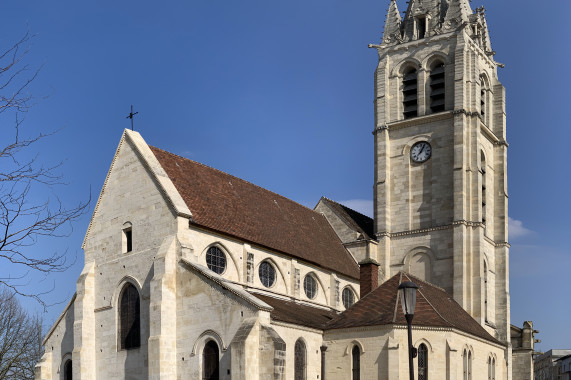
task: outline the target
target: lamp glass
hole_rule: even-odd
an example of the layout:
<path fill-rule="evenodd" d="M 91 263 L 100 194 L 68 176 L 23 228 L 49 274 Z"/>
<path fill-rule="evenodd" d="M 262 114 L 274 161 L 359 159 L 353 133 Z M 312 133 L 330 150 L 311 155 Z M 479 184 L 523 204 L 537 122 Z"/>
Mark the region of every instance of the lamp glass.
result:
<path fill-rule="evenodd" d="M 403 312 L 406 315 L 414 315 L 416 304 L 416 295 L 417 287 L 415 283 L 409 282 L 404 282 L 399 286 L 399 290 Z"/>

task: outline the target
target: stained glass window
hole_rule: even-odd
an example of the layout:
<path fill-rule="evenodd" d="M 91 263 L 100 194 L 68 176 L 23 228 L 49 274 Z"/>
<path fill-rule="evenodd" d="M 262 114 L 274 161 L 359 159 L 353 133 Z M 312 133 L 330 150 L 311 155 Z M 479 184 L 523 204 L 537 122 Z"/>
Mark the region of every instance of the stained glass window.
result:
<path fill-rule="evenodd" d="M 304 290 L 306 295 L 309 299 L 313 299 L 316 297 L 317 293 L 317 282 L 314 277 L 310 275 L 306 275 L 304 279 Z"/>
<path fill-rule="evenodd" d="M 294 351 L 294 380 L 306 380 L 306 346 L 302 339 L 298 339 L 295 344 Z"/>
<path fill-rule="evenodd" d="M 259 276 L 260 280 L 264 286 L 269 288 L 275 284 L 276 273 L 274 268 L 269 262 L 265 261 L 260 264 L 259 269 Z"/>
<path fill-rule="evenodd" d="M 206 256 L 206 260 L 208 268 L 217 274 L 221 274 L 225 271 L 226 267 L 226 259 L 225 255 L 220 248 L 216 247 L 210 247 L 207 252 Z"/>
<path fill-rule="evenodd" d="M 343 290 L 342 295 L 343 304 L 346 309 L 350 308 L 355 302 L 355 297 L 353 292 L 349 287 L 345 287 Z"/>

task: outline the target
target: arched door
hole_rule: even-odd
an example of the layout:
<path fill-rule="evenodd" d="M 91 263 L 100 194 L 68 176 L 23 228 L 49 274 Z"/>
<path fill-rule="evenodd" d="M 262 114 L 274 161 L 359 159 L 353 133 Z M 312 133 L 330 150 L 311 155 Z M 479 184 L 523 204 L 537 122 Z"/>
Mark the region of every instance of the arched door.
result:
<path fill-rule="evenodd" d="M 219 351 L 218 346 L 214 340 L 209 340 L 205 346 L 203 352 L 203 380 L 219 380 Z"/>
<path fill-rule="evenodd" d="M 67 360 L 65 364 L 64 365 L 64 380 L 72 380 L 72 360 Z"/>

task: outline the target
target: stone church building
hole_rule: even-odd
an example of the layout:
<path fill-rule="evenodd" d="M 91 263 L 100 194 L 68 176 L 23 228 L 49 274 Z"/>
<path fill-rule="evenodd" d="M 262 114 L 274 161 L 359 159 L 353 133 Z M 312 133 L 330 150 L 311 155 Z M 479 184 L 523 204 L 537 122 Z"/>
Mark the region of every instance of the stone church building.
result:
<path fill-rule="evenodd" d="M 407 329 L 396 290 L 402 281 L 413 281 L 419 286 L 417 307 L 413 323 L 413 345 L 419 350 L 414 367 L 417 380 L 532 380 L 533 326 L 528 322 L 521 328 L 510 325 L 506 116 L 504 88 L 499 80 L 483 8 L 472 10 L 468 0 L 411 0 L 403 19 L 394 0 L 390 4 L 381 44 L 372 46 L 380 57 L 374 80 L 375 127 L 374 220 L 324 197 L 313 210 L 238 178 L 147 144 L 139 133 L 126 130 L 121 138 L 84 239 L 85 266 L 77 282 L 77 291 L 44 340 L 45 353 L 36 368 L 36 380 L 176 379 L 289 380 L 323 379 L 330 380 L 409 379 Z"/>

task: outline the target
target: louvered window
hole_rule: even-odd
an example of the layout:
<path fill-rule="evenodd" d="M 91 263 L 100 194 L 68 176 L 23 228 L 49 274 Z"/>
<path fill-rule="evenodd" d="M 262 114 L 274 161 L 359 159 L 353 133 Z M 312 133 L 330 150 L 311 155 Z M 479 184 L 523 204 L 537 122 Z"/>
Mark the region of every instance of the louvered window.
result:
<path fill-rule="evenodd" d="M 437 63 L 432 69 L 430 73 L 430 108 L 432 113 L 436 113 L 441 112 L 445 110 L 445 67 L 443 63 Z"/>
<path fill-rule="evenodd" d="M 418 116 L 418 88 L 417 69 L 411 69 L 404 74 L 403 81 L 403 115 L 405 119 L 414 117 Z"/>
<path fill-rule="evenodd" d="M 306 357 L 306 346 L 302 339 L 298 339 L 295 344 L 294 351 L 294 380 L 306 380 L 306 368 L 307 364 Z"/>
<path fill-rule="evenodd" d="M 484 261 L 484 297 L 485 317 L 485 321 L 488 322 L 488 270 L 487 265 Z"/>
<path fill-rule="evenodd" d="M 427 380 L 428 378 L 428 352 L 427 347 L 425 344 L 421 344 L 418 349 L 418 380 Z"/>
<path fill-rule="evenodd" d="M 132 284 L 128 284 L 123 291 L 120 302 L 120 345 L 121 349 L 131 349 L 140 347 L 140 299 L 137 289 Z"/>
<path fill-rule="evenodd" d="M 360 358 L 361 354 L 360 350 L 358 346 L 354 346 L 352 350 L 352 380 L 360 380 Z"/>

